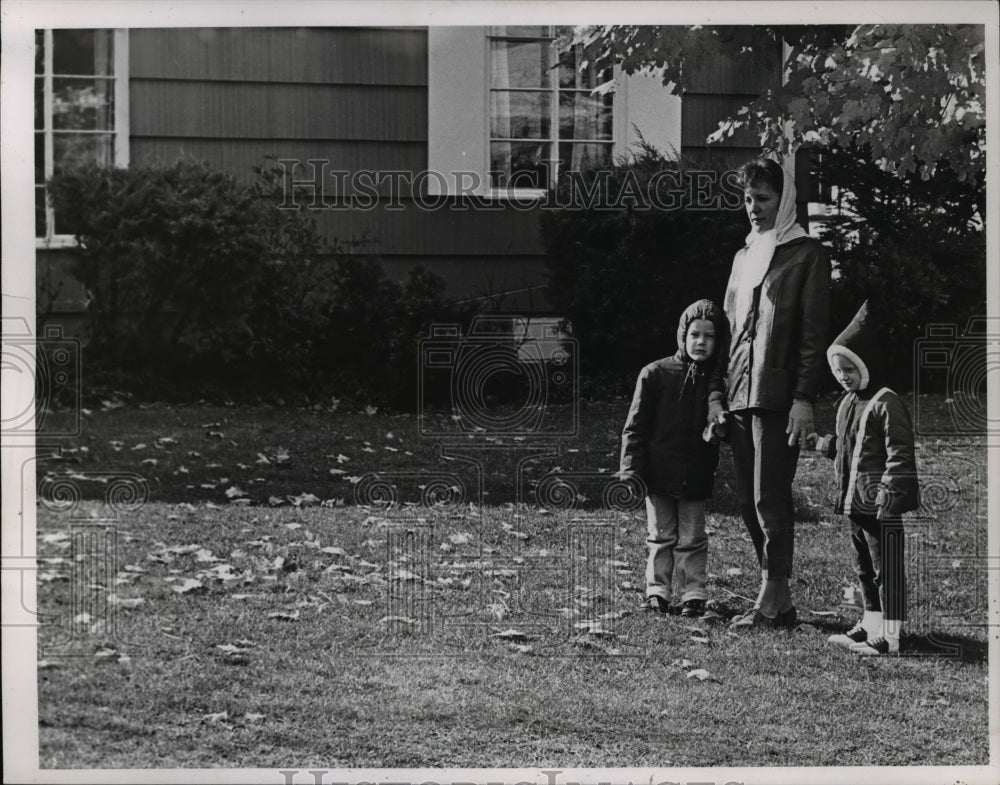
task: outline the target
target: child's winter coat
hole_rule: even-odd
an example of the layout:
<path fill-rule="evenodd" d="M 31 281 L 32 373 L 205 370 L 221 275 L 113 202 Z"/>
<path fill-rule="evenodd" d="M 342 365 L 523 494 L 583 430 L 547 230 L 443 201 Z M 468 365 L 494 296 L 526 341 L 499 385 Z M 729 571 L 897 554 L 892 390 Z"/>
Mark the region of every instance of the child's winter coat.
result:
<path fill-rule="evenodd" d="M 675 354 L 645 366 L 639 374 L 633 399 L 623 432 L 620 471 L 621 477 L 637 476 L 644 482 L 649 493 L 691 500 L 706 499 L 711 495 L 719 453 L 718 444 L 709 444 L 701 437 L 707 423 L 708 379 L 720 358 L 728 354 L 728 323 L 723 312 L 709 300 L 700 300 L 687 308 L 681 317 L 677 333 L 678 348 Z M 688 356 L 685 347 L 688 327 L 696 318 L 712 321 L 716 332 L 715 350 L 705 362 L 697 362 Z"/>
<path fill-rule="evenodd" d="M 836 421 L 836 437 L 822 450 L 834 460 L 839 483 L 835 506 L 837 513 L 876 516 L 880 507 L 885 515 L 897 515 L 917 509 L 920 503 L 911 419 L 905 405 L 896 393 L 882 384 L 883 366 L 877 344 L 882 336 L 869 316 L 866 302 L 851 322 L 827 350 L 827 355 L 840 354 L 851 360 L 861 372 L 861 390 L 846 392 L 839 406 Z"/>

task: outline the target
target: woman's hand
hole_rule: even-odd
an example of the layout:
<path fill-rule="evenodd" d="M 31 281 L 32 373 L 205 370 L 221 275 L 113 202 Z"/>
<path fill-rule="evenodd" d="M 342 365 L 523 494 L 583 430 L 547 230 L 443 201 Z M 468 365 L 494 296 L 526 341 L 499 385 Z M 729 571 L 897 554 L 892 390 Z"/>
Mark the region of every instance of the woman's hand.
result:
<path fill-rule="evenodd" d="M 800 443 L 804 444 L 807 437 L 814 429 L 813 407 L 811 403 L 795 398 L 790 411 L 786 433 L 789 434 L 788 445 L 793 447 Z"/>

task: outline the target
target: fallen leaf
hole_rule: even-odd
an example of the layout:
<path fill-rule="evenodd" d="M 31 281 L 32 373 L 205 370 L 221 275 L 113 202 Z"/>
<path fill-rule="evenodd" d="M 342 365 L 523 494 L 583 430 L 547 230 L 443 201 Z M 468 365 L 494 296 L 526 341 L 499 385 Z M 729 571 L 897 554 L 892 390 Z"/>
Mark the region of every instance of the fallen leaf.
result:
<path fill-rule="evenodd" d="M 189 578 L 184 580 L 182 583 L 172 586 L 171 589 L 175 592 L 183 594 L 205 589 L 204 585 L 198 580 Z"/>
<path fill-rule="evenodd" d="M 511 628 L 494 634 L 491 637 L 514 642 L 519 641 L 527 641 L 532 637 L 521 631 Z"/>
<path fill-rule="evenodd" d="M 287 497 L 293 506 L 298 507 L 308 507 L 318 505 L 321 501 L 318 497 L 311 493 L 304 493 L 297 496 L 289 496 Z"/>
<path fill-rule="evenodd" d="M 416 623 L 416 620 L 408 617 L 400 616 L 384 616 L 379 621 L 380 624 L 388 624 L 394 622 L 398 622 L 411 625 Z"/>
<path fill-rule="evenodd" d="M 225 492 L 226 498 L 234 499 L 238 497 L 246 496 L 246 493 L 237 486 L 234 485 L 228 488 Z"/>
<path fill-rule="evenodd" d="M 713 676 L 707 669 L 693 669 L 687 673 L 687 678 L 696 678 L 701 681 L 710 680 L 714 680 Z"/>
<path fill-rule="evenodd" d="M 272 618 L 289 621 L 293 621 L 298 620 L 300 614 L 299 610 L 295 610 L 291 612 L 280 611 L 269 613 L 267 618 Z"/>

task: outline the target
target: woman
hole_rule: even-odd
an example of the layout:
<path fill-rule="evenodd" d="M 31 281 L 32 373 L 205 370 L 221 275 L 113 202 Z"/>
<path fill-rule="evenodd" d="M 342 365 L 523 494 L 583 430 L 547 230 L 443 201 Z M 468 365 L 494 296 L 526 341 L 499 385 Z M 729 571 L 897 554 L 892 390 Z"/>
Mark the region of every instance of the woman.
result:
<path fill-rule="evenodd" d="M 754 159 L 740 168 L 745 205 L 752 227 L 744 248 L 736 254 L 723 305 L 732 331 L 728 367 L 713 380 L 709 414 L 711 422 L 720 419 L 728 402 L 728 421 L 740 509 L 756 551 L 762 574 L 760 591 L 753 610 L 733 621 L 730 629 L 741 630 L 759 627 L 795 627 L 796 615 L 789 584 L 792 564 L 794 533 L 792 487 L 800 446 L 813 428 L 813 403 L 824 375 L 829 308 L 830 265 L 826 250 L 795 223 L 795 194 L 790 159 L 783 167 L 768 159 Z"/>

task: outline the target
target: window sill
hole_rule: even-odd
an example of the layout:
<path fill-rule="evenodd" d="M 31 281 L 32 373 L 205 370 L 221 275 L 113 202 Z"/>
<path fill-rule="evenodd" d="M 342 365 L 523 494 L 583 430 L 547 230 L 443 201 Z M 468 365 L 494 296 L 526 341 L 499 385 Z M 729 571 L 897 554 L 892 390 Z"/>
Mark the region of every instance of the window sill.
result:
<path fill-rule="evenodd" d="M 72 249 L 80 247 L 74 236 L 69 235 L 57 235 L 48 239 L 36 238 L 35 244 L 36 250 L 49 250 Z"/>
<path fill-rule="evenodd" d="M 546 198 L 547 194 L 547 189 L 536 189 L 515 188 L 511 189 L 492 189 L 487 192 L 487 198 L 502 201 L 535 202 Z"/>

